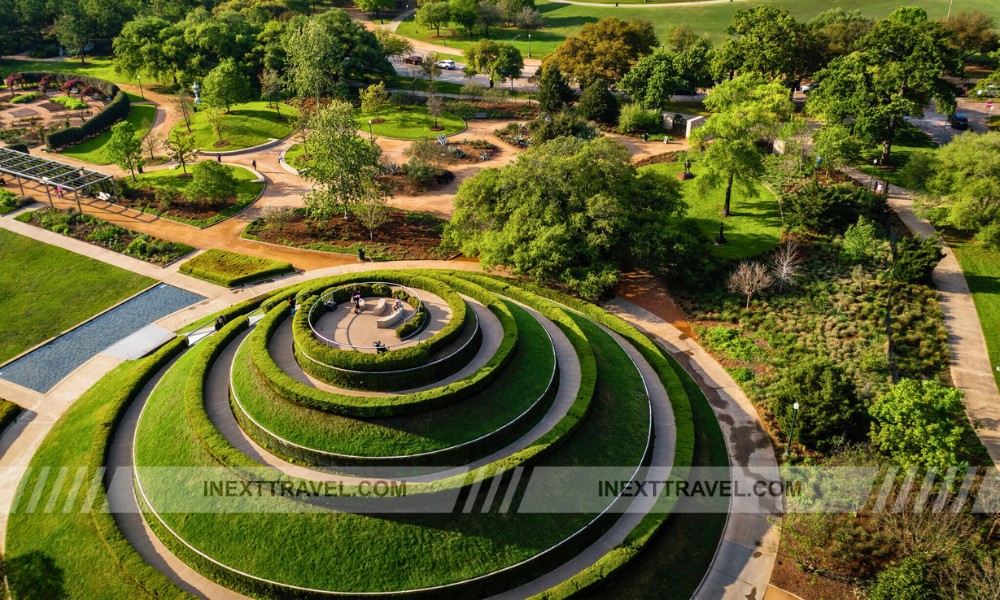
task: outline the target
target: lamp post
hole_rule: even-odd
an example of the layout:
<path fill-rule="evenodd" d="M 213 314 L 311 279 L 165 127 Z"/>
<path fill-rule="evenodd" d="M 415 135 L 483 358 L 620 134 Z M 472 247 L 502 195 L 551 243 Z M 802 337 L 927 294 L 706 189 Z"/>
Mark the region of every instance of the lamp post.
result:
<path fill-rule="evenodd" d="M 790 455 L 794 433 L 797 414 L 801 405 L 797 401 L 793 405 L 793 413 L 789 435 L 788 444 L 785 453 L 785 459 Z"/>
<path fill-rule="evenodd" d="M 530 59 L 531 55 L 531 34 L 529 33 L 527 34 L 528 50 L 528 56 Z"/>
<path fill-rule="evenodd" d="M 137 75 L 137 79 L 139 84 L 140 90 L 140 94 L 143 100 L 145 100 L 143 87 L 142 84 L 141 80 L 141 76 Z"/>
<path fill-rule="evenodd" d="M 45 188 L 50 206 L 51 209 L 54 210 L 54 204 L 52 200 L 51 193 L 49 187 L 49 179 L 46 177 L 42 177 L 42 182 Z"/>
<path fill-rule="evenodd" d="M 375 137 L 373 131 L 373 120 L 369 119 L 368 121 L 370 132 L 371 140 L 374 141 Z"/>
<path fill-rule="evenodd" d="M 876 159 L 873 159 L 871 173 L 869 186 L 869 190 L 873 189 L 874 185 L 874 171 L 878 161 L 877 157 Z"/>

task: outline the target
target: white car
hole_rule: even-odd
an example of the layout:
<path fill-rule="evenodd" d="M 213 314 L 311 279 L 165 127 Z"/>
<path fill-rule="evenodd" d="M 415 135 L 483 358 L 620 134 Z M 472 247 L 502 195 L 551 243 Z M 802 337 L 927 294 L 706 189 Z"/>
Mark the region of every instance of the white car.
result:
<path fill-rule="evenodd" d="M 453 70 L 457 68 L 455 61 L 450 59 L 445 59 L 443 60 L 439 60 L 436 64 L 438 68 L 449 70 Z"/>

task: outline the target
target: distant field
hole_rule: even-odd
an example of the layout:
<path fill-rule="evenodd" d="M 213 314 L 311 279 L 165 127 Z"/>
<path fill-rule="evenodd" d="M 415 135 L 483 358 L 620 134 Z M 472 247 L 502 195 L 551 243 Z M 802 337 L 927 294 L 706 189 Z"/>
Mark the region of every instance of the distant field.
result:
<path fill-rule="evenodd" d="M 550 53 L 568 36 L 579 30 L 584 24 L 612 16 L 644 19 L 652 22 L 658 35 L 662 36 L 674 25 L 683 24 L 719 43 L 726 35 L 725 30 L 736 11 L 751 6 L 765 4 L 786 8 L 800 20 L 807 20 L 824 10 L 838 6 L 846 10 L 859 9 L 869 17 L 884 17 L 900 6 L 918 6 L 926 9 L 931 18 L 943 18 L 947 13 L 950 0 L 844 0 L 833 2 L 822 0 L 761 0 L 753 2 L 738 1 L 707 5 L 681 6 L 614 7 L 615 0 L 602 0 L 591 6 L 570 5 L 544 0 L 536 0 L 535 4 L 546 20 L 546 28 L 531 34 L 531 57 L 540 58 Z M 471 44 L 472 40 L 463 35 L 458 27 L 454 27 L 457 37 L 437 38 L 434 31 L 418 28 L 412 20 L 400 25 L 397 31 L 400 35 L 453 47 L 459 51 Z M 953 12 L 974 9 L 985 12 L 1000 21 L 1000 3 L 996 0 L 954 0 Z M 515 29 L 492 29 L 490 37 L 495 40 L 510 40 L 519 35 L 514 44 L 527 56 L 528 44 L 525 32 Z M 641 0 L 617 0 L 622 4 L 642 4 Z"/>

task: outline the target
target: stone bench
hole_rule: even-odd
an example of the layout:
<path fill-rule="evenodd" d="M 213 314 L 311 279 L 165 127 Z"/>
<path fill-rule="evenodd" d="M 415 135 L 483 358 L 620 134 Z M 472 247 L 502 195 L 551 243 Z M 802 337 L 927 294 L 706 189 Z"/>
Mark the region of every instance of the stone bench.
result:
<path fill-rule="evenodd" d="M 377 315 L 381 315 L 384 313 L 387 306 L 386 302 L 384 298 L 381 298 L 378 302 L 372 309 L 373 314 Z"/>
<path fill-rule="evenodd" d="M 401 308 L 394 311 L 388 315 L 380 318 L 377 321 L 377 328 L 382 329 L 391 328 L 399 322 L 405 311 Z"/>

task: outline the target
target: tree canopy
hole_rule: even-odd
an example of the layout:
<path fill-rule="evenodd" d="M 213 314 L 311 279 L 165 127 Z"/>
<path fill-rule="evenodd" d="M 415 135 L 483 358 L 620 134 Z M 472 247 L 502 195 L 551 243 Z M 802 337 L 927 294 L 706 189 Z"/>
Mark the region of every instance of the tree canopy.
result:
<path fill-rule="evenodd" d="M 676 179 L 653 172 L 638 172 L 625 145 L 602 136 L 590 141 L 562 136 L 532 148 L 501 169 L 485 169 L 463 183 L 455 198 L 455 214 L 445 230 L 445 239 L 470 256 L 478 256 L 485 266 L 505 265 L 536 280 L 556 282 L 590 298 L 599 295 L 615 286 L 621 262 L 636 263 L 667 269 L 705 252 L 704 240 L 691 238 L 686 232 L 695 229 L 682 218 L 685 210 Z"/>
<path fill-rule="evenodd" d="M 650 53 L 659 43 L 651 23 L 637 19 L 622 20 L 614 17 L 609 17 L 596 22 L 584 25 L 576 36 L 570 36 L 545 60 L 545 64 L 557 64 L 562 72 L 585 88 L 590 82 L 600 78 L 613 83 L 620 81 L 627 71 L 643 56 Z"/>
<path fill-rule="evenodd" d="M 249 80 L 240 71 L 233 59 L 225 59 L 206 75 L 202 86 L 204 100 L 210 106 L 218 108 L 225 108 L 226 113 L 230 112 L 231 106 L 249 101 L 252 93 Z"/>
<path fill-rule="evenodd" d="M 902 379 L 868 409 L 874 421 L 870 437 L 877 447 L 904 466 L 948 468 L 958 466 L 964 457 L 963 442 L 969 427 L 962 400 L 963 395 L 961 391 L 930 380 L 921 381 Z"/>
<path fill-rule="evenodd" d="M 539 79 L 537 99 L 541 110 L 547 113 L 556 113 L 564 109 L 572 100 L 574 96 L 557 63 L 550 63 L 542 67 Z"/>
<path fill-rule="evenodd" d="M 107 153 L 112 162 L 124 170 L 130 170 L 134 181 L 136 170 L 140 170 L 144 164 L 141 141 L 133 125 L 126 120 L 115 124 L 111 129 L 111 135 L 107 145 Z"/>
<path fill-rule="evenodd" d="M 508 77 L 515 79 L 519 77 L 524 66 L 524 62 L 519 50 L 509 43 L 505 42 L 496 42 L 487 39 L 478 42 L 465 50 L 466 65 L 465 70 L 466 74 L 470 76 L 479 73 L 485 74 L 488 78 L 490 87 L 497 81 L 503 82 Z"/>
<path fill-rule="evenodd" d="M 797 79 L 816 68 L 818 60 L 815 40 L 804 24 L 800 23 L 785 9 L 769 6 L 757 6 L 737 11 L 727 30 L 730 34 L 715 55 L 717 72 L 752 74 L 782 81 L 787 86 L 794 89 Z"/>
<path fill-rule="evenodd" d="M 949 44 L 949 36 L 940 24 L 930 21 L 922 9 L 902 8 L 895 11 L 886 19 L 877 22 L 870 33 L 858 42 L 857 51 L 834 60 L 817 76 L 822 86 L 811 95 L 808 105 L 810 112 L 821 117 L 827 122 L 852 123 L 855 134 L 867 145 L 882 144 L 882 163 L 889 161 L 893 140 L 907 115 L 920 115 L 932 98 L 937 101 L 938 110 L 949 111 L 955 107 L 954 89 L 942 76 L 961 73 L 961 62 L 958 52 Z"/>

